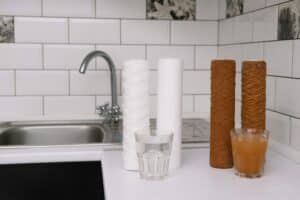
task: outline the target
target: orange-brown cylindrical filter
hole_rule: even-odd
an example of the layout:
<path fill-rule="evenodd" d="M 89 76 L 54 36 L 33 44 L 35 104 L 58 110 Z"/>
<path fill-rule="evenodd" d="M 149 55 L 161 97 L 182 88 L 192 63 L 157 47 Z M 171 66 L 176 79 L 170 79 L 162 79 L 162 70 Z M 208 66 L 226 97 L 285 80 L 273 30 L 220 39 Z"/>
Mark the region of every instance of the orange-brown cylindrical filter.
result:
<path fill-rule="evenodd" d="M 210 147 L 210 165 L 215 168 L 229 168 L 233 167 L 233 163 L 231 143 L 230 132 L 234 127 L 235 111 L 235 81 L 236 65 L 234 60 L 213 60 L 211 67 L 211 124 Z"/>
<path fill-rule="evenodd" d="M 266 63 L 263 61 L 244 61 L 242 68 L 242 115 L 242 128 L 246 128 L 265 129 L 266 123 Z"/>

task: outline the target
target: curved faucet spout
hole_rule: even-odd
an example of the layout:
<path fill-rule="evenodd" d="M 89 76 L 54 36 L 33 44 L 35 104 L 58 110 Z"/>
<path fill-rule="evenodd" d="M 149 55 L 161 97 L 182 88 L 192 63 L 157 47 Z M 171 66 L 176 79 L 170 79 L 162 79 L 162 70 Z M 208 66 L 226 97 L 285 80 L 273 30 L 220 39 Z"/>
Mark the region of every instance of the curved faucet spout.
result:
<path fill-rule="evenodd" d="M 111 58 L 106 52 L 102 51 L 92 51 L 84 58 L 80 66 L 79 71 L 80 73 L 84 74 L 86 71 L 89 64 L 93 58 L 98 57 L 102 57 L 108 64 L 110 72 L 111 90 L 112 99 L 111 97 L 112 105 L 112 107 L 118 106 L 117 97 L 117 87 L 116 72 L 116 68 Z"/>

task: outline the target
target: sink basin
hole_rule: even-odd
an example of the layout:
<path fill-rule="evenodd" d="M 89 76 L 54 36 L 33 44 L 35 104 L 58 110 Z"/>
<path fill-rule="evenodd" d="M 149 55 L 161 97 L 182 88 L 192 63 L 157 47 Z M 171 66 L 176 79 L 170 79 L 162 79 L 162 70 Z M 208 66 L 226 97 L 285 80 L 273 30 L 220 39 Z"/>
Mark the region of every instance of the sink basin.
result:
<path fill-rule="evenodd" d="M 108 138 L 107 130 L 105 130 L 105 126 L 99 122 L 88 121 L 84 122 L 69 121 L 57 122 L 40 122 L 23 122 L 9 123 L 2 125 L 2 129 L 0 132 L 0 146 L 15 145 L 43 146 L 54 145 L 66 145 L 81 144 L 102 143 L 107 142 Z"/>

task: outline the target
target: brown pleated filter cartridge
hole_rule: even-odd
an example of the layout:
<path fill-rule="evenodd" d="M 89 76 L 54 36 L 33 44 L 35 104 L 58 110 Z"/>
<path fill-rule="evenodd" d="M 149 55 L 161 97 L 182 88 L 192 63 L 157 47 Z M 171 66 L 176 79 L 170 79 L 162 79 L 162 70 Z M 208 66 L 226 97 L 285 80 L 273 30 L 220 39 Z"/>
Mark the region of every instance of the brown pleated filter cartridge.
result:
<path fill-rule="evenodd" d="M 231 143 L 230 132 L 234 127 L 235 107 L 235 81 L 236 65 L 234 60 L 213 60 L 211 67 L 211 124 L 210 147 L 210 165 L 215 168 L 229 168 L 233 167 L 233 163 Z"/>
<path fill-rule="evenodd" d="M 241 107 L 242 113 L 242 128 L 246 128 L 265 129 L 266 123 L 266 63 L 263 61 L 244 61 L 242 67 L 242 109 Z"/>

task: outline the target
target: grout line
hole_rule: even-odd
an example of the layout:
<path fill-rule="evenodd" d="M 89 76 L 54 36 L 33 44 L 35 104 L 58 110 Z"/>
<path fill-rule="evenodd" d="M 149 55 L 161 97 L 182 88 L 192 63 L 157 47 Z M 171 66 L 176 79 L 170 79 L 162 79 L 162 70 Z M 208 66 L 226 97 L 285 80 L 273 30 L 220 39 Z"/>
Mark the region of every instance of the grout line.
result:
<path fill-rule="evenodd" d="M 295 41 L 292 41 L 292 53 L 291 68 L 291 75 L 290 73 L 291 77 L 294 77 L 294 57 L 295 45 Z"/>
<path fill-rule="evenodd" d="M 45 52 L 44 47 L 45 49 L 44 44 L 41 44 L 41 56 L 42 66 L 42 70 L 45 70 Z"/>
<path fill-rule="evenodd" d="M 71 72 L 72 71 L 68 70 L 68 96 L 71 96 Z"/>
<path fill-rule="evenodd" d="M 41 0 L 41 17 L 45 16 L 44 15 L 44 8 L 43 10 L 44 4 L 44 0 Z"/>
<path fill-rule="evenodd" d="M 172 44 L 172 35 L 173 31 L 172 30 L 172 25 L 173 27 L 171 20 L 169 23 L 169 45 Z"/>
<path fill-rule="evenodd" d="M 94 18 L 97 18 L 97 0 L 95 0 L 93 1 L 94 7 Z"/>
<path fill-rule="evenodd" d="M 14 74 L 14 96 L 18 95 L 17 94 L 17 74 L 16 76 L 17 71 L 16 73 L 17 70 L 13 70 Z"/>

